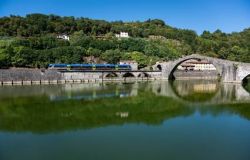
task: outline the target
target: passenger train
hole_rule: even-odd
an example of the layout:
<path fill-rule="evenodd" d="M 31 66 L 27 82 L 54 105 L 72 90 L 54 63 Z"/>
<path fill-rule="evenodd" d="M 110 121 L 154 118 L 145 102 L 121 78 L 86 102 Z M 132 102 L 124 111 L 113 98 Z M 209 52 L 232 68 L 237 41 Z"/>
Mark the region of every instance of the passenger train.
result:
<path fill-rule="evenodd" d="M 82 71 L 92 71 L 96 70 L 97 71 L 114 70 L 122 71 L 125 70 L 125 71 L 128 70 L 130 71 L 131 70 L 131 66 L 126 64 L 118 65 L 120 64 L 49 64 L 48 69 L 53 69 L 61 71 L 75 71 L 73 70 Z"/>

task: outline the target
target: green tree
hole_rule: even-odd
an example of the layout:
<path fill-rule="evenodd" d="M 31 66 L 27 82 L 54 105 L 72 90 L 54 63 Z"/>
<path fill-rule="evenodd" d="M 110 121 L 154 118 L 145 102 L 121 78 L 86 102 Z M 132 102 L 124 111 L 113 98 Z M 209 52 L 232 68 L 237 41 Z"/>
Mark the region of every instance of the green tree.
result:
<path fill-rule="evenodd" d="M 10 62 L 10 54 L 9 54 L 7 49 L 0 49 L 0 68 L 8 67 L 10 65 L 9 60 Z"/>
<path fill-rule="evenodd" d="M 11 62 L 14 67 L 32 67 L 32 63 L 33 59 L 35 59 L 36 56 L 33 51 L 29 48 L 24 47 L 20 46 L 21 47 L 14 47 L 14 55 L 15 56 L 11 57 Z"/>
<path fill-rule="evenodd" d="M 109 63 L 115 64 L 119 62 L 121 58 L 122 54 L 121 54 L 120 50 L 116 49 L 117 50 L 108 50 L 104 52 L 101 56 L 101 58 L 105 61 Z"/>

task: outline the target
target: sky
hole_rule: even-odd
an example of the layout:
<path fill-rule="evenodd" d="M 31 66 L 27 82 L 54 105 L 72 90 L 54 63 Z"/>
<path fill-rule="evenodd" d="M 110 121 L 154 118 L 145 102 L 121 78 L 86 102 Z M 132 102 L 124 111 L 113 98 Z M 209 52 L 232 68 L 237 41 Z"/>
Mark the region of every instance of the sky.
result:
<path fill-rule="evenodd" d="M 212 32 L 219 29 L 227 33 L 242 31 L 244 29 L 250 27 L 250 0 L 0 0 L 0 17 L 12 15 L 17 15 L 24 16 L 31 13 L 56 14 L 56 15 L 65 16 L 86 17 L 96 19 L 101 19 L 109 21 L 123 20 L 124 21 L 144 21 L 148 19 L 155 19 L 155 18 L 164 20 L 169 25 L 179 28 L 195 30 L 200 35 L 205 29 Z"/>

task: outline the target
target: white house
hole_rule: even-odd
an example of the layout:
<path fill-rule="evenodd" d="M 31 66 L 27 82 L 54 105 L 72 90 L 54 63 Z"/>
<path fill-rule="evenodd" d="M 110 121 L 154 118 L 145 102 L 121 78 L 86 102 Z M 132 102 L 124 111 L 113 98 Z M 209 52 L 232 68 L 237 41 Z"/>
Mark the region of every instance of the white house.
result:
<path fill-rule="evenodd" d="M 120 34 L 116 34 L 114 35 L 118 38 L 129 38 L 129 34 L 126 32 L 120 32 Z"/>
<path fill-rule="evenodd" d="M 69 41 L 70 39 L 68 35 L 62 34 L 64 35 L 58 35 L 57 38 L 60 39 L 66 40 Z"/>
<path fill-rule="evenodd" d="M 130 60 L 122 60 L 118 63 L 121 65 L 125 65 L 124 64 L 130 65 L 132 70 L 138 70 L 138 63 L 136 61 Z"/>

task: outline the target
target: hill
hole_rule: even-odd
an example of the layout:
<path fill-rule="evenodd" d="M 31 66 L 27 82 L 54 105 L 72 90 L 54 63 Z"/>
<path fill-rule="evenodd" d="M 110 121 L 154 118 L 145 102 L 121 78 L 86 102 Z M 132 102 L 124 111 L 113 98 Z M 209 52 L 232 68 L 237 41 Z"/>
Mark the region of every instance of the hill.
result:
<path fill-rule="evenodd" d="M 0 17 L 0 64 L 1 68 L 6 67 L 45 67 L 50 63 L 84 63 L 84 57 L 93 56 L 110 63 L 116 63 L 121 59 L 129 59 L 138 61 L 140 67 L 150 66 L 157 61 L 165 61 L 177 58 L 182 56 L 196 53 L 219 58 L 245 62 L 250 62 L 250 28 L 238 33 L 226 34 L 219 30 L 212 33 L 204 31 L 202 35 L 197 35 L 195 31 L 175 28 L 168 25 L 163 21 L 158 19 L 148 20 L 144 22 L 125 22 L 119 21 L 113 22 L 109 22 L 102 20 L 94 20 L 86 18 L 64 17 L 54 15 L 30 14 L 25 17 L 18 16 Z M 114 35 L 121 32 L 128 32 L 131 38 L 116 38 Z M 65 34 L 70 36 L 70 41 L 58 39 L 57 35 Z"/>

